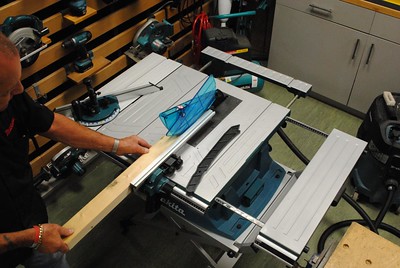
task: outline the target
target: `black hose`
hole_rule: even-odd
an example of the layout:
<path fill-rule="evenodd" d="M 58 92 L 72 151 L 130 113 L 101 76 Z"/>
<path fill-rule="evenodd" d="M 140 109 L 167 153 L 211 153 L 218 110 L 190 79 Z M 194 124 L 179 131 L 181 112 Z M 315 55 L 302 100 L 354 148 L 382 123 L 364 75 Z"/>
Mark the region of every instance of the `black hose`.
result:
<path fill-rule="evenodd" d="M 361 206 L 346 193 L 344 192 L 342 196 L 343 199 L 347 201 L 360 215 L 362 217 L 366 224 L 370 229 L 372 231 L 378 234 L 377 226 L 374 224 L 372 220 Z"/>
<path fill-rule="evenodd" d="M 297 147 L 290 139 L 282 129 L 283 128 L 278 128 L 277 132 L 280 137 L 299 159 L 306 165 L 308 165 L 310 161 Z"/>
<path fill-rule="evenodd" d="M 337 230 L 338 229 L 349 226 L 353 222 L 355 222 L 365 226 L 367 224 L 365 221 L 361 220 L 345 220 L 332 225 L 324 231 L 320 238 L 318 242 L 318 248 L 317 246 L 318 253 L 320 253 L 324 250 L 325 243 L 330 234 Z M 384 223 L 381 223 L 378 228 L 386 231 L 394 235 L 399 238 L 400 238 L 400 230 L 399 230 L 392 226 Z"/>
<path fill-rule="evenodd" d="M 389 190 L 388 196 L 384 205 L 380 211 L 375 221 L 375 227 L 378 228 L 390 207 L 391 203 L 392 204 L 394 196 L 396 189 L 395 187 L 388 187 L 388 192 Z"/>

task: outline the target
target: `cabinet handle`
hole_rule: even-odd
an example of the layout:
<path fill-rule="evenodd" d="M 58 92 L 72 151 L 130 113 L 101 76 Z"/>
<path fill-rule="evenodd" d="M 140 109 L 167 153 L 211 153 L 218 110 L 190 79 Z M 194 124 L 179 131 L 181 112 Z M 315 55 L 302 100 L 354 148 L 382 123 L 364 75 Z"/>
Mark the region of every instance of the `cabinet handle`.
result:
<path fill-rule="evenodd" d="M 358 49 L 360 41 L 360 39 L 357 39 L 353 52 L 352 57 L 352 59 L 353 61 L 356 55 L 356 53 Z"/>
<path fill-rule="evenodd" d="M 332 9 L 330 9 L 318 6 L 314 4 L 309 4 L 309 5 L 313 11 L 313 9 L 314 9 L 326 12 L 330 14 L 332 14 Z"/>
<path fill-rule="evenodd" d="M 370 59 L 374 46 L 374 44 L 371 44 L 370 48 L 366 62 L 366 66 L 367 64 L 368 66 Z"/>

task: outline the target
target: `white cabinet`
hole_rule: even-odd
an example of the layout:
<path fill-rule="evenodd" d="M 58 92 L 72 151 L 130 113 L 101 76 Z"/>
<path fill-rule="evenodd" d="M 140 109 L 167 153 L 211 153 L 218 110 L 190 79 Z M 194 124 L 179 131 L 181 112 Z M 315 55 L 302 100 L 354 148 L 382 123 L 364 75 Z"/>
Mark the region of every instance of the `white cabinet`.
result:
<path fill-rule="evenodd" d="M 392 35 L 394 40 L 400 39 L 399 31 L 400 27 L 396 28 L 397 19 L 386 16 L 364 8 L 359 7 L 337 0 L 312 1 L 304 0 L 291 1 L 287 0 L 277 0 L 269 59 L 269 67 L 275 70 L 312 84 L 312 91 L 319 95 L 359 111 L 365 113 L 375 97 L 385 90 L 392 91 L 398 91 L 400 83 L 400 45 L 394 42 L 386 40 Z M 392 34 L 390 28 L 398 29 Z"/>
<path fill-rule="evenodd" d="M 348 106 L 364 113 L 366 112 L 374 99 L 384 91 L 400 92 L 400 45 L 372 36 L 368 39 L 367 48 L 367 52 L 365 52 L 358 71 L 350 97 L 348 104 Z"/>
<path fill-rule="evenodd" d="M 367 35 L 355 30 L 340 25 L 293 9 L 282 5 L 277 5 L 275 11 L 272 39 L 269 58 L 269 67 L 279 72 L 281 72 L 307 82 L 313 85 L 312 91 L 341 103 L 347 103 L 351 89 L 361 58 L 365 45 L 367 39 Z"/>
<path fill-rule="evenodd" d="M 384 91 L 400 92 L 400 20 L 380 13 L 376 13 L 367 43 L 367 48 L 361 61 L 348 104 L 348 106 L 362 112 L 366 112 L 375 97 L 381 94 Z"/>

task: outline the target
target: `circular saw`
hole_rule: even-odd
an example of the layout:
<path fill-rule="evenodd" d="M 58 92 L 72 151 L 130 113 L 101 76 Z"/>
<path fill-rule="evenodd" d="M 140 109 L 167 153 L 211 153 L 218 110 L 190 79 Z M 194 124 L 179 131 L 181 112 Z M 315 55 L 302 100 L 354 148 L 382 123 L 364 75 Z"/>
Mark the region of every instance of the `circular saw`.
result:
<path fill-rule="evenodd" d="M 165 20 L 164 19 L 161 23 L 154 18 L 149 18 L 146 22 L 136 33 L 134 37 L 132 42 L 133 46 L 126 54 L 131 57 L 133 57 L 141 59 L 153 52 L 158 54 L 162 54 L 166 52 L 167 48 L 172 44 L 172 40 L 168 38 L 173 34 L 173 25 Z"/>
<path fill-rule="evenodd" d="M 11 16 L 6 18 L 4 22 L 1 26 L 1 31 L 14 43 L 18 50 L 20 55 L 22 67 L 27 67 L 33 64 L 37 60 L 40 51 L 46 47 L 42 42 L 41 37 L 49 33 L 48 28 L 44 27 L 41 21 L 36 16 L 30 15 L 20 15 L 18 16 Z"/>

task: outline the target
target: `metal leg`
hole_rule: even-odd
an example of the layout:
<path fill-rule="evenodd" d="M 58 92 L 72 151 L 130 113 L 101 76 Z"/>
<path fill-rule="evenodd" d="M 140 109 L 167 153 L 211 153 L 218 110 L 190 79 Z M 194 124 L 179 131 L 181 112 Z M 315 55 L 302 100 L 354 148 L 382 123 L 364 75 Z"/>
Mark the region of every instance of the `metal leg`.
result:
<path fill-rule="evenodd" d="M 209 263 L 210 267 L 217 268 L 232 268 L 236 263 L 238 261 L 242 254 L 241 253 L 234 257 L 230 257 L 228 252 L 222 252 L 222 254 L 215 260 L 211 257 L 209 253 L 206 251 L 202 245 L 193 240 L 190 240 L 192 243 L 200 253 L 206 260 Z"/>
<path fill-rule="evenodd" d="M 220 249 L 221 253 L 218 257 L 214 259 L 206 250 L 201 243 L 203 240 L 206 244 L 208 240 L 192 232 L 188 231 L 171 217 L 168 217 L 175 225 L 178 230 L 179 234 L 187 236 L 190 241 L 209 264 L 209 267 L 218 268 L 232 268 L 236 263 L 239 259 L 241 257 L 242 253 L 235 254 L 231 254 L 225 251 L 218 247 L 214 247 Z"/>

